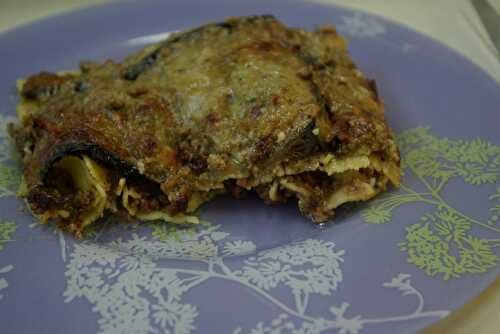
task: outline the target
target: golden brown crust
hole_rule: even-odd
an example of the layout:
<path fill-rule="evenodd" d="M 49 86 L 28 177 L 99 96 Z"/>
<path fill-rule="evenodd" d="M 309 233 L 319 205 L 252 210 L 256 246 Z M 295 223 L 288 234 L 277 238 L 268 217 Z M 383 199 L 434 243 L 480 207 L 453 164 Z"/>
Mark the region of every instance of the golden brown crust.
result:
<path fill-rule="evenodd" d="M 323 221 L 334 215 L 330 199 L 341 182 L 318 167 L 309 171 L 298 168 L 293 175 L 279 175 L 289 165 L 297 165 L 313 156 L 323 159 L 329 156 L 341 159 L 356 156 L 375 156 L 391 169 L 373 165 L 348 167 L 357 172 L 349 178 L 365 181 L 371 187 L 378 186 L 369 195 L 351 196 L 352 200 L 368 198 L 385 188 L 387 170 L 393 170 L 390 179 L 399 183 L 399 156 L 390 130 L 384 119 L 383 105 L 378 96 L 374 82 L 365 78 L 348 57 L 345 40 L 338 35 L 333 27 L 325 27 L 313 32 L 287 28 L 271 16 L 232 19 L 220 24 L 211 24 L 169 37 L 166 41 L 147 48 L 119 63 L 108 61 L 102 64 L 82 64 L 81 73 L 60 75 L 43 73 L 30 77 L 21 90 L 22 104 L 31 108 L 23 117 L 23 125 L 12 131 L 24 156 L 27 199 L 36 214 L 59 206 L 47 178 L 54 163 L 67 155 L 86 155 L 113 173 L 114 183 L 122 176 L 147 199 L 141 204 L 144 211 L 160 210 L 173 214 L 186 212 L 193 197 L 209 199 L 201 194 L 228 191 L 239 196 L 243 190 L 257 189 L 268 202 L 277 202 L 293 195 L 299 197 L 302 212 L 316 221 Z M 153 199 L 161 195 L 162 200 Z"/>

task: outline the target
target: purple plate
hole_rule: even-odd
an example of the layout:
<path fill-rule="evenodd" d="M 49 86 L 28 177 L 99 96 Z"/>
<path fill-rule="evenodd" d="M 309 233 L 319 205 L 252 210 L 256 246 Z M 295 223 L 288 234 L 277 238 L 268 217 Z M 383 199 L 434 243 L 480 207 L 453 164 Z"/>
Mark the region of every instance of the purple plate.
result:
<path fill-rule="evenodd" d="M 0 198 L 0 333 L 9 333 L 342 333 L 413 333 L 447 315 L 483 290 L 500 274 L 500 113 L 500 87 L 487 75 L 464 58 L 428 38 L 386 20 L 337 7 L 290 1 L 188 1 L 115 3 L 54 17 L 0 35 Z M 121 226 L 109 219 L 89 240 L 80 243 L 48 226 L 38 226 L 15 194 L 20 171 L 12 159 L 3 126 L 16 112 L 15 80 L 41 70 L 55 71 L 75 68 L 81 59 L 103 60 L 110 57 L 118 59 L 168 31 L 179 30 L 231 16 L 272 13 L 289 25 L 310 29 L 323 24 L 332 23 L 350 40 L 350 52 L 366 75 L 376 78 L 390 124 L 396 131 L 405 166 L 404 186 L 366 204 L 348 207 L 328 226 L 320 230 L 301 217 L 293 204 L 269 207 L 252 197 L 239 201 L 222 196 L 204 207 L 201 216 L 207 223 L 196 228 L 180 229 L 164 224 L 129 225 Z"/>

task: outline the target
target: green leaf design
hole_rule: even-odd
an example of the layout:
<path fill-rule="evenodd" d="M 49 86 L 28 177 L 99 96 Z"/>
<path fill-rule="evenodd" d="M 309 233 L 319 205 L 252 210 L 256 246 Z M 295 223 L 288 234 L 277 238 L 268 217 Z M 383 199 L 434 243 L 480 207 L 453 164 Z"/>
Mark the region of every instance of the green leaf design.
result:
<path fill-rule="evenodd" d="M 431 276 L 441 275 L 444 280 L 460 276 L 466 273 L 479 273 L 483 272 L 499 263 L 499 258 L 493 251 L 487 240 L 477 238 L 470 234 L 471 223 L 451 212 L 444 211 L 431 215 L 426 216 L 430 218 L 423 219 L 423 223 L 412 224 L 406 228 L 406 241 L 400 243 L 400 249 L 408 254 L 408 262 L 414 264 Z"/>
<path fill-rule="evenodd" d="M 367 223 L 374 224 L 383 224 L 391 221 L 392 217 L 391 212 L 387 210 L 375 206 L 371 206 L 361 212 L 362 217 Z"/>
<path fill-rule="evenodd" d="M 15 196 L 18 187 L 20 183 L 21 178 L 21 174 L 19 168 L 15 166 L 5 164 L 0 162 L 0 197 L 11 196 Z"/>
<path fill-rule="evenodd" d="M 8 123 L 15 122 L 15 117 L 0 114 L 0 197 L 11 196 L 15 196 L 21 180 L 21 171 L 19 167 L 11 163 L 18 160 L 18 154 L 13 144 L 9 141 L 6 129 Z"/>
<path fill-rule="evenodd" d="M 10 241 L 14 232 L 16 231 L 17 227 L 17 226 L 14 222 L 8 221 L 4 221 L 0 222 L 0 251 L 4 249 L 6 243 Z"/>
<path fill-rule="evenodd" d="M 417 223 L 407 227 L 406 242 L 400 243 L 400 249 L 408 253 L 408 262 L 414 264 L 419 268 L 425 270 L 426 274 L 433 276 L 439 273 L 444 274 L 444 279 L 448 279 L 453 276 L 455 271 L 453 267 L 451 269 L 449 265 L 453 266 L 454 258 L 449 255 L 448 244 L 436 235 L 434 233 L 430 228 L 429 224 L 423 224 Z"/>
<path fill-rule="evenodd" d="M 428 127 L 421 127 L 405 131 L 396 137 L 402 158 L 402 165 L 407 176 L 409 172 L 415 176 L 427 191 L 420 193 L 404 184 L 399 193 L 389 195 L 373 202 L 370 207 L 363 210 L 361 216 L 367 223 L 376 224 L 388 223 L 392 217 L 392 212 L 402 204 L 420 202 L 430 206 L 430 211 L 421 217 L 421 222 L 406 227 L 406 240 L 400 244 L 400 249 L 407 253 L 407 260 L 431 276 L 439 276 L 446 280 L 469 273 L 482 273 L 500 262 L 500 258 L 494 251 L 500 244 L 500 239 L 483 239 L 476 236 L 472 226 L 500 234 L 500 228 L 494 227 L 500 219 L 500 187 L 489 199 L 499 201 L 490 210 L 492 217 L 485 223 L 466 215 L 451 207 L 440 195 L 443 188 L 452 178 L 459 178 L 466 183 L 475 186 L 497 183 L 500 179 L 500 147 L 478 137 L 469 141 L 439 138 L 431 133 Z"/>
<path fill-rule="evenodd" d="M 461 176 L 464 180 L 466 182 L 473 185 L 479 185 L 487 183 L 495 183 L 498 179 L 498 172 L 494 170 L 486 169 L 482 166 L 477 164 L 468 163 L 466 164 L 456 164 L 457 175 Z"/>
<path fill-rule="evenodd" d="M 450 178 L 456 176 L 460 176 L 467 182 L 474 185 L 486 183 L 493 183 L 497 181 L 500 173 L 499 169 L 500 161 L 500 147 L 489 142 L 478 138 L 469 141 L 441 139 L 431 134 L 428 128 L 416 128 L 416 129 L 405 131 L 397 138 L 398 144 L 403 157 L 403 167 L 411 167 L 415 172 L 424 177 L 439 178 Z"/>
<path fill-rule="evenodd" d="M 183 240 L 187 238 L 191 238 L 196 235 L 199 227 L 205 227 L 215 229 L 210 223 L 201 220 L 198 226 L 189 225 L 191 226 L 184 226 L 176 224 L 168 223 L 161 221 L 155 221 L 147 224 L 152 228 L 152 238 L 164 241 L 169 239 L 179 241 Z M 216 241 L 224 239 L 227 235 L 225 232 L 214 231 L 211 236 L 212 241 Z"/>
<path fill-rule="evenodd" d="M 400 206 L 405 203 L 418 201 L 423 199 L 422 194 L 414 192 L 409 194 L 403 194 L 387 195 L 383 196 L 380 200 L 375 200 L 370 206 L 363 210 L 362 209 L 361 215 L 365 222 L 372 224 L 382 224 L 390 222 L 392 218 L 392 211 L 396 208 Z"/>
<path fill-rule="evenodd" d="M 494 225 L 500 223 L 500 188 L 499 186 L 496 190 L 496 194 L 493 195 L 488 198 L 491 200 L 496 200 L 497 204 L 490 208 L 490 211 L 492 215 L 488 222 L 489 224 Z"/>
<path fill-rule="evenodd" d="M 149 225 L 152 227 L 152 237 L 160 240 L 164 241 L 171 238 L 180 241 L 182 238 L 182 234 L 186 234 L 195 233 L 196 229 L 192 227 L 190 228 L 183 228 L 181 231 L 178 226 L 175 226 L 161 222 L 156 222 Z"/>

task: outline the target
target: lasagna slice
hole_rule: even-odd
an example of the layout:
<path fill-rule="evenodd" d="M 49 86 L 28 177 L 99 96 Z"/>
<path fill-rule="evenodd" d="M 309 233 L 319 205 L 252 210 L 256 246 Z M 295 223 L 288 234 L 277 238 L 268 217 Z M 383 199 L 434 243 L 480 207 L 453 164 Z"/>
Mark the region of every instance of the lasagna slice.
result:
<path fill-rule="evenodd" d="M 31 210 L 41 221 L 56 220 L 60 227 L 81 238 L 83 229 L 107 213 L 122 212 L 143 220 L 163 220 L 180 223 L 197 223 L 193 213 L 201 204 L 222 193 L 230 193 L 237 197 L 248 191 L 254 191 L 268 203 L 280 203 L 296 197 L 301 213 L 315 222 L 323 222 L 333 217 L 336 208 L 347 202 L 368 200 L 385 189 L 389 181 L 396 186 L 400 183 L 400 160 L 393 135 L 384 118 L 383 104 L 378 97 L 374 81 L 365 78 L 348 56 L 345 40 L 331 27 L 324 27 L 312 32 L 287 27 L 271 16 L 255 16 L 231 19 L 175 34 L 160 43 L 149 46 L 119 62 L 108 60 L 102 63 L 81 63 L 78 72 L 36 74 L 19 83 L 20 101 L 18 108 L 20 125 L 10 125 L 10 132 L 23 156 L 24 180 L 21 191 Z"/>

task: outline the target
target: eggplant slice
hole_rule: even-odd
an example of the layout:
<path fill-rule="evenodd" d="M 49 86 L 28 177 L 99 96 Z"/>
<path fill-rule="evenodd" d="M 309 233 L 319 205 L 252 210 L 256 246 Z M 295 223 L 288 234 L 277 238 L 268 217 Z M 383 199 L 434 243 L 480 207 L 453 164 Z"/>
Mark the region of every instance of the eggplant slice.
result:
<path fill-rule="evenodd" d="M 56 220 L 61 227 L 80 237 L 84 228 L 106 213 L 120 211 L 141 219 L 159 219 L 179 223 L 198 223 L 192 213 L 202 204 L 217 194 L 229 192 L 238 197 L 245 191 L 256 191 L 267 203 L 279 203 L 296 196 L 301 212 L 315 222 L 323 222 L 333 217 L 335 208 L 347 202 L 367 200 L 385 189 L 388 181 L 397 186 L 400 181 L 400 160 L 393 136 L 384 118 L 383 103 L 379 100 L 374 81 L 366 79 L 349 58 L 345 40 L 331 27 L 322 27 L 313 32 L 288 28 L 271 16 L 251 16 L 206 25 L 186 32 L 174 34 L 164 41 L 146 48 L 120 62 L 82 63 L 79 71 L 60 74 L 41 72 L 19 83 L 21 101 L 18 108 L 20 124 L 9 129 L 23 157 L 24 181 L 21 194 L 40 221 Z"/>

